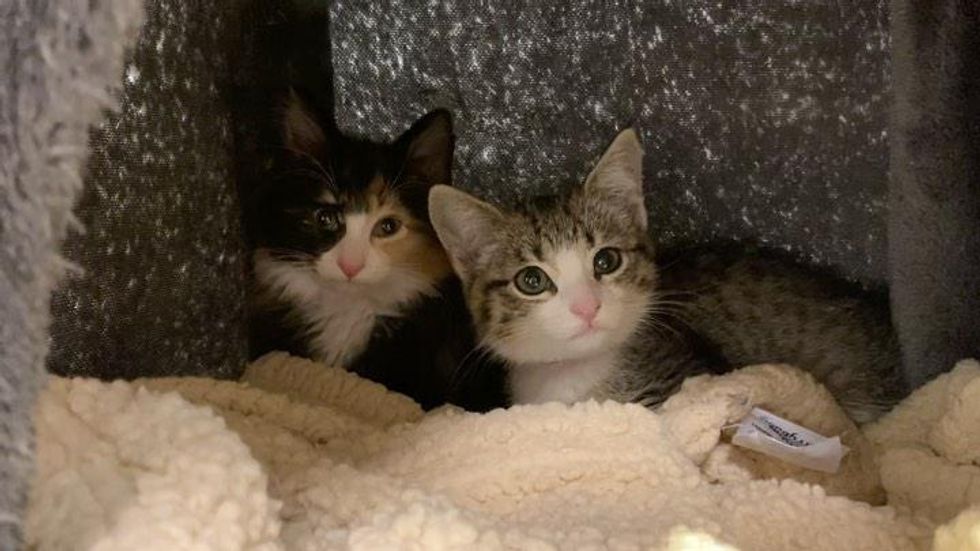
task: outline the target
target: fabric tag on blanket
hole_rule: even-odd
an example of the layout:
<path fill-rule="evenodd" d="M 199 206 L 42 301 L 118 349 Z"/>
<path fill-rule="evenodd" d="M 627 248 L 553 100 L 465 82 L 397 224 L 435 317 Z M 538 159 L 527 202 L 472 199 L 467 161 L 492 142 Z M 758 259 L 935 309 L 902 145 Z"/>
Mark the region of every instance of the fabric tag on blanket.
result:
<path fill-rule="evenodd" d="M 849 449 L 842 445 L 839 436 L 828 438 L 759 408 L 754 408 L 738 425 L 737 431 L 732 438 L 732 443 L 782 460 L 802 467 L 829 473 L 837 473 L 841 459 Z"/>

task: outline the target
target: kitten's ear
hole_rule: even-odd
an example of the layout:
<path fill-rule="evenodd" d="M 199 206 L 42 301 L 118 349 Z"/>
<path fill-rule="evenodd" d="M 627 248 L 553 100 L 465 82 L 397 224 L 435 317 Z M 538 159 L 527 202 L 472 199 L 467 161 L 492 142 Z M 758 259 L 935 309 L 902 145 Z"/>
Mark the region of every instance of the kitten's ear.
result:
<path fill-rule="evenodd" d="M 295 91 L 291 89 L 283 105 L 281 122 L 283 143 L 285 147 L 296 153 L 317 156 L 321 155 L 325 152 L 327 145 L 326 133 L 317 119 L 316 115 L 306 104 Z"/>
<path fill-rule="evenodd" d="M 643 185 L 642 164 L 643 150 L 635 130 L 629 128 L 619 133 L 607 149 L 585 181 L 585 189 L 588 194 L 595 194 L 623 202 L 631 210 L 639 224 L 646 229 L 647 217 L 643 194 Z"/>
<path fill-rule="evenodd" d="M 503 223 L 503 215 L 498 209 L 460 190 L 444 185 L 436 185 L 430 190 L 428 206 L 431 222 L 439 238 L 447 252 L 454 268 L 460 277 L 466 279 L 472 272 L 481 252 L 493 244 L 497 228 Z"/>
<path fill-rule="evenodd" d="M 451 114 L 446 109 L 437 109 L 427 114 L 414 123 L 397 141 L 405 150 L 403 173 L 414 176 L 414 181 L 430 186 L 438 184 L 451 184 L 454 143 L 453 127 Z"/>

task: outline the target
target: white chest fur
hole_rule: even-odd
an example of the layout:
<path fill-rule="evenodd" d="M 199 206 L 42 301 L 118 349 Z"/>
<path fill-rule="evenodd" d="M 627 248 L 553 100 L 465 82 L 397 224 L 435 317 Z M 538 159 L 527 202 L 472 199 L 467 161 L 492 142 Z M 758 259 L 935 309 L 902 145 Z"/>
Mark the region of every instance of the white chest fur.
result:
<path fill-rule="evenodd" d="M 364 351 L 370 340 L 379 316 L 399 316 L 407 304 L 435 292 L 430 283 L 411 273 L 393 271 L 385 280 L 369 285 L 329 281 L 320 276 L 315 267 L 279 261 L 260 250 L 255 255 L 256 278 L 264 292 L 274 298 L 288 302 L 309 327 L 309 344 L 314 358 L 329 365 L 347 368 Z"/>
<path fill-rule="evenodd" d="M 612 352 L 586 359 L 542 364 L 528 364 L 512 367 L 510 371 L 510 384 L 513 401 L 518 404 L 529 404 L 551 402 L 573 403 L 590 398 L 600 398 L 605 381 L 609 378 L 616 368 L 617 355 Z"/>
<path fill-rule="evenodd" d="M 349 294 L 324 292 L 317 301 L 297 306 L 306 322 L 310 324 L 310 345 L 314 358 L 328 365 L 347 367 L 364 351 L 370 339 L 377 317 L 382 313 L 369 301 Z"/>

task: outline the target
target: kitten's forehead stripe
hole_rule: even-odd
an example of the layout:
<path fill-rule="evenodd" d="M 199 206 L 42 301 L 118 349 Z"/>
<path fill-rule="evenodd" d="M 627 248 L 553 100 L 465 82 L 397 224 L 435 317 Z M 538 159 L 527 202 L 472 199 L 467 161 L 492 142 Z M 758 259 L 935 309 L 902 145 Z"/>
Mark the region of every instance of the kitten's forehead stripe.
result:
<path fill-rule="evenodd" d="M 351 191 L 345 194 L 342 199 L 346 213 L 367 213 L 372 212 L 386 205 L 392 200 L 389 185 L 381 174 L 376 174 L 367 187 L 359 191 Z"/>
<path fill-rule="evenodd" d="M 525 242 L 518 256 L 532 256 L 539 261 L 545 260 L 551 251 L 579 242 L 587 243 L 590 249 L 605 239 L 609 241 L 617 241 L 623 236 L 638 228 L 622 215 L 622 206 L 616 201 L 606 197 L 594 197 L 588 198 L 574 193 L 562 198 L 541 198 L 533 199 L 526 204 L 519 206 L 513 226 L 525 226 L 527 235 L 513 238 Z"/>
<path fill-rule="evenodd" d="M 532 213 L 528 220 L 531 226 L 533 236 L 542 236 L 543 232 L 540 223 L 536 214 Z"/>
<path fill-rule="evenodd" d="M 366 213 L 369 209 L 368 198 L 361 194 L 348 194 L 345 201 L 344 208 L 345 212 L 353 214 L 360 213 Z"/>
<path fill-rule="evenodd" d="M 509 285 L 510 281 L 505 279 L 499 279 L 486 282 L 483 289 L 484 295 L 498 288 L 505 287 Z"/>
<path fill-rule="evenodd" d="M 368 187 L 365 195 L 368 197 L 369 201 L 374 201 L 373 207 L 377 208 L 384 205 L 388 199 L 389 185 L 379 173 L 372 180 Z"/>

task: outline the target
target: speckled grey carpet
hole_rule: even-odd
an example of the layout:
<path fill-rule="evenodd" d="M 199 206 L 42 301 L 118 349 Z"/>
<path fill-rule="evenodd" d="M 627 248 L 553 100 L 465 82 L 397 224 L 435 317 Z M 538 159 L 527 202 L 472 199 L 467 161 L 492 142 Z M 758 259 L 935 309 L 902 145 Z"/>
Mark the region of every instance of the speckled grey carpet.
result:
<path fill-rule="evenodd" d="M 38 386 L 42 380 L 49 339 L 51 292 L 65 273 L 66 264 L 57 252 L 73 220 L 71 209 L 82 186 L 80 173 L 85 156 L 89 125 L 99 119 L 103 111 L 114 105 L 112 90 L 118 86 L 124 48 L 134 38 L 142 17 L 142 8 L 136 3 L 11 0 L 0 3 L 0 210 L 0 549 L 11 550 L 22 547 L 22 520 L 33 463 L 33 442 L 30 415 Z"/>
<path fill-rule="evenodd" d="M 878 0 L 858 0 L 845 6 L 835 2 L 734 2 L 653 0 L 619 3 L 616 8 L 587 0 L 559 2 L 488 2 L 477 5 L 430 3 L 423 8 L 400 0 L 380 0 L 368 3 L 333 3 L 331 20 L 338 124 L 345 129 L 391 136 L 432 105 L 452 106 L 458 127 L 457 184 L 500 201 L 577 182 L 618 130 L 631 122 L 640 129 L 646 151 L 645 170 L 651 228 L 662 243 L 696 241 L 717 236 L 756 239 L 788 248 L 811 260 L 844 268 L 849 275 L 867 282 L 886 279 L 886 204 L 890 75 L 888 12 Z"/>
<path fill-rule="evenodd" d="M 889 240 L 888 259 L 894 319 L 899 329 L 909 379 L 916 387 L 949 368 L 953 362 L 962 357 L 980 358 L 980 3 L 970 0 L 893 0 L 892 9 L 894 85 L 891 136 L 888 236 Z"/>

